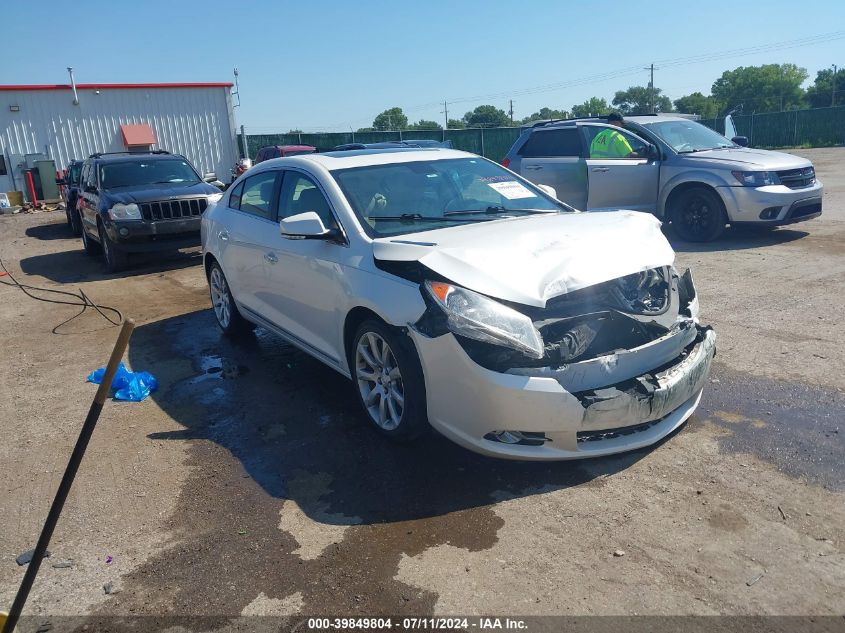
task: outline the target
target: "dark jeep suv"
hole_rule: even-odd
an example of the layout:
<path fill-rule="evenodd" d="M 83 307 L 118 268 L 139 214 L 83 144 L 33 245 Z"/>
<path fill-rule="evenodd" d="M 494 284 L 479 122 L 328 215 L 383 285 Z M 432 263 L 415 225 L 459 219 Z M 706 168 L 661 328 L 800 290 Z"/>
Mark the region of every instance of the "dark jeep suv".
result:
<path fill-rule="evenodd" d="M 86 252 L 90 254 L 102 253 L 106 267 L 112 273 L 127 266 L 129 253 L 173 250 L 200 245 L 200 216 L 210 204 L 220 199 L 222 191 L 208 183 L 217 179 L 214 173 L 201 177 L 185 157 L 158 150 L 146 153 L 93 154 L 83 163 L 78 205 L 82 228 L 82 240 Z"/>

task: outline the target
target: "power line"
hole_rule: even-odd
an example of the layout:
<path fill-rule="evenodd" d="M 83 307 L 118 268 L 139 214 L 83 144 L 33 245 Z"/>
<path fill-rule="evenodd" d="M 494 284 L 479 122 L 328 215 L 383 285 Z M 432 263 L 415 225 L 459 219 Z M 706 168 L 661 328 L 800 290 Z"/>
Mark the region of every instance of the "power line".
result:
<path fill-rule="evenodd" d="M 836 31 L 816 35 L 753 46 L 676 58 L 659 59 L 654 62 L 664 68 L 674 67 L 715 61 L 723 59 L 791 49 L 845 39 L 845 31 Z M 448 99 L 450 104 L 495 100 L 556 91 L 638 74 L 642 72 L 643 63 L 603 73 L 558 82 L 519 89 Z M 440 106 L 442 102 L 429 102 L 404 108 L 403 112 L 415 112 Z M 325 126 L 321 129 L 346 128 L 351 123 L 370 120 L 362 118 L 356 120 Z"/>

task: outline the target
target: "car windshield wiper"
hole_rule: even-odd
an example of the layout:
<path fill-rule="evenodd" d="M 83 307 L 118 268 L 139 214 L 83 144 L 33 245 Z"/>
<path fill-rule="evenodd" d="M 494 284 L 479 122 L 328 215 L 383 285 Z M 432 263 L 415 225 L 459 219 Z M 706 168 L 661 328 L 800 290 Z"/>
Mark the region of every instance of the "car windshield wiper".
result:
<path fill-rule="evenodd" d="M 451 222 L 461 222 L 462 220 L 455 218 L 451 218 L 440 216 L 427 216 L 417 213 L 404 213 L 397 216 L 366 216 L 366 219 L 372 221 L 389 221 L 412 222 L 438 221 Z"/>
<path fill-rule="evenodd" d="M 551 210 L 547 210 L 523 208 L 506 208 L 500 205 L 492 205 L 482 209 L 472 209 L 447 211 L 443 214 L 447 216 L 460 215 L 485 214 L 490 214 L 488 215 L 514 212 L 537 213 L 554 213 L 557 211 Z"/>

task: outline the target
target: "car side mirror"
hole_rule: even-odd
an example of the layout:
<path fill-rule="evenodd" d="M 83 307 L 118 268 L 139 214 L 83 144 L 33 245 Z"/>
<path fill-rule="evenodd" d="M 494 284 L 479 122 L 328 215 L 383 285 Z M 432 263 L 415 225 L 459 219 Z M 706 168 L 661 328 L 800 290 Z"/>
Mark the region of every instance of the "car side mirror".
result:
<path fill-rule="evenodd" d="M 283 238 L 290 239 L 315 239 L 330 240 L 337 239 L 341 233 L 336 229 L 330 229 L 326 228 L 318 214 L 314 210 L 286 217 L 280 221 L 280 231 Z"/>
<path fill-rule="evenodd" d="M 659 160 L 661 157 L 659 149 L 656 145 L 652 144 L 648 144 L 646 152 L 646 156 L 648 160 Z"/>
<path fill-rule="evenodd" d="M 735 136 L 730 140 L 736 144 L 742 147 L 748 147 L 749 141 L 747 137 L 743 136 Z"/>
<path fill-rule="evenodd" d="M 84 189 L 85 193 L 91 193 L 95 194 L 97 193 L 97 189 L 95 186 L 91 185 L 86 185 Z"/>
<path fill-rule="evenodd" d="M 55 181 L 57 185 L 63 186 L 61 185 L 65 185 L 68 183 L 63 179 L 57 178 Z"/>
<path fill-rule="evenodd" d="M 211 172 L 204 174 L 204 175 L 202 180 L 207 183 L 211 183 L 218 180 L 217 179 L 216 174 L 212 172 Z"/>
<path fill-rule="evenodd" d="M 553 198 L 557 199 L 557 194 L 555 188 L 551 186 L 542 184 L 537 184 L 536 186 L 545 193 Z"/>

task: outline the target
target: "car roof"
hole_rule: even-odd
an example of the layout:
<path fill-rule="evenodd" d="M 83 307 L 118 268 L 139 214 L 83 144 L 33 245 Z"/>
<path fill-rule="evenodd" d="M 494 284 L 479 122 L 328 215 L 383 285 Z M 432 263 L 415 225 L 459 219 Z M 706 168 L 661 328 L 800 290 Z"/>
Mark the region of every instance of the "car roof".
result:
<path fill-rule="evenodd" d="M 290 144 L 288 145 L 275 145 L 265 146 L 259 149 L 276 148 L 282 150 L 298 150 L 317 149 L 313 146 L 301 144 Z"/>
<path fill-rule="evenodd" d="M 177 154 L 153 152 L 117 152 L 119 153 L 99 154 L 92 154 L 90 158 L 101 162 L 130 162 L 133 160 L 146 160 L 153 158 L 163 160 L 186 160 L 184 156 Z"/>
<path fill-rule="evenodd" d="M 658 114 L 656 115 L 640 115 L 625 117 L 625 121 L 631 121 L 642 125 L 656 122 L 675 121 L 687 121 L 694 120 L 687 117 L 676 116 L 669 114 Z"/>
<path fill-rule="evenodd" d="M 389 149 L 375 149 L 353 150 L 301 155 L 273 159 L 260 163 L 258 167 L 264 169 L 276 166 L 292 166 L 317 165 L 329 171 L 346 168 L 420 161 L 425 160 L 440 160 L 460 158 L 482 158 L 474 154 L 457 150 L 438 148 L 391 148 Z"/>

